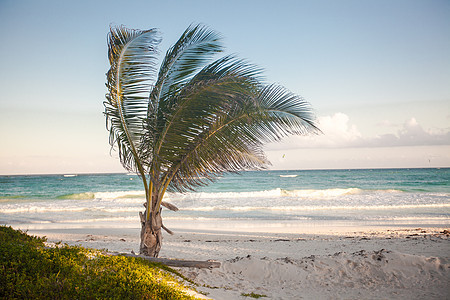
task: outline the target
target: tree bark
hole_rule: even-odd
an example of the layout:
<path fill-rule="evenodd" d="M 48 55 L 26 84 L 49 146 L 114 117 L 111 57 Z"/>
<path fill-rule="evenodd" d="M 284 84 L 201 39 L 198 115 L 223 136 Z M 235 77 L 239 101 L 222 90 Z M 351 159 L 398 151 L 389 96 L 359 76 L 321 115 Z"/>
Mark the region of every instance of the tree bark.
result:
<path fill-rule="evenodd" d="M 206 261 L 196 261 L 184 260 L 170 259 L 150 257 L 141 255 L 130 254 L 126 253 L 107 253 L 110 255 L 120 255 L 130 257 L 139 257 L 151 262 L 161 263 L 168 266 L 178 267 L 201 268 L 219 268 L 221 265 L 221 263 L 217 261 L 210 260 Z"/>
<path fill-rule="evenodd" d="M 158 257 L 161 248 L 162 242 L 162 234 L 161 230 L 162 226 L 162 222 L 161 211 L 155 214 L 151 213 L 149 221 L 144 219 L 141 213 L 141 221 L 142 226 L 141 231 L 141 235 L 140 254 L 147 256 L 154 257 Z"/>

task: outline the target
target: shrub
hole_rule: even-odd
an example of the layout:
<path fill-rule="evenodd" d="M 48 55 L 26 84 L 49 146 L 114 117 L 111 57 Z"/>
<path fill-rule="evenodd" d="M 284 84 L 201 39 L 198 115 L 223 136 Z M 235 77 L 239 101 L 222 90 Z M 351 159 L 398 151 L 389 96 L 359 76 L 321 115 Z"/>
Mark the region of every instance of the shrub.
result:
<path fill-rule="evenodd" d="M 48 299 L 178 299 L 196 299 L 182 291 L 186 289 L 170 272 L 170 268 L 161 269 L 157 265 L 138 258 L 102 255 L 98 250 L 92 250 L 77 246 L 59 245 L 53 249 L 45 247 L 45 239 L 31 236 L 19 231 L 14 230 L 10 227 L 0 226 L 0 297 L 11 299 L 17 298 Z"/>

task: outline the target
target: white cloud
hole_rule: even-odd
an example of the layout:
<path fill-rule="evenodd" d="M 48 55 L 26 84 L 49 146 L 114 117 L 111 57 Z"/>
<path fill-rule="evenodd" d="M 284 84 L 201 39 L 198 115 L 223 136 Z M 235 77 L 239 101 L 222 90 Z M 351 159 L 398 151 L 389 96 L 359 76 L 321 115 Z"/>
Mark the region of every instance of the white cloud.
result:
<path fill-rule="evenodd" d="M 268 150 L 304 148 L 349 148 L 372 147 L 387 147 L 410 146 L 439 145 L 450 145 L 450 132 L 449 128 L 438 128 L 424 129 L 417 121 L 414 117 L 401 124 L 396 124 L 388 120 L 382 120 L 378 124 L 392 129 L 392 133 L 378 135 L 374 137 L 366 137 L 359 131 L 356 125 L 351 123 L 349 118 L 346 114 L 338 112 L 331 116 L 322 116 L 318 118 L 318 124 L 323 134 L 315 136 L 296 136 L 288 138 L 280 144 L 272 144 L 267 147 Z"/>
<path fill-rule="evenodd" d="M 350 124 L 350 119 L 346 114 L 338 112 L 331 116 L 324 116 L 318 117 L 317 123 L 323 134 L 311 136 L 294 136 L 287 138 L 281 143 L 276 143 L 268 145 L 268 150 L 304 148 L 341 148 L 350 147 L 361 143 L 362 135 L 354 124 Z"/>
<path fill-rule="evenodd" d="M 385 120 L 387 119 L 383 120 L 377 123 L 378 126 L 391 128 L 392 127 L 398 127 L 402 125 L 400 124 L 391 122 L 390 120 Z"/>
<path fill-rule="evenodd" d="M 436 167 L 450 167 L 450 146 L 416 146 L 394 147 L 354 148 L 323 148 L 313 149 L 301 148 L 286 150 L 267 151 L 268 158 L 272 163 L 271 169 L 343 169 L 374 168 L 413 168 Z"/>
<path fill-rule="evenodd" d="M 361 133 L 358 130 L 355 125 L 349 123 L 349 117 L 342 113 L 337 113 L 332 116 L 326 116 L 318 118 L 319 127 L 323 131 L 324 135 L 316 138 L 316 140 L 324 145 L 334 146 L 358 142 L 362 137 Z"/>
<path fill-rule="evenodd" d="M 450 145 L 450 133 L 449 129 L 425 129 L 419 124 L 415 118 L 411 118 L 404 123 L 401 128 L 396 134 L 386 134 L 380 135 L 372 139 L 367 139 L 366 142 L 367 146 L 411 146 L 434 145 Z"/>

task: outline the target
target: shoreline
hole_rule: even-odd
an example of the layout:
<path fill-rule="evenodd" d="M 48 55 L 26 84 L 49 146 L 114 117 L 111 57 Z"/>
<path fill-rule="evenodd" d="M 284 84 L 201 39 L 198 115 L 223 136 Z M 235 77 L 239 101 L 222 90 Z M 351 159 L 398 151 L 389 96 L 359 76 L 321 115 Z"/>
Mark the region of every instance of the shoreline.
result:
<path fill-rule="evenodd" d="M 163 245 L 159 257 L 194 260 L 217 260 L 223 264 L 217 269 L 205 269 L 183 268 L 177 269 L 185 276 L 200 285 L 197 290 L 206 293 L 213 299 L 250 299 L 241 294 L 256 294 L 268 296 L 264 299 L 448 299 L 450 294 L 448 287 L 450 280 L 450 232 L 448 227 L 408 227 L 404 226 L 386 227 L 344 227 L 298 233 L 276 232 L 236 231 L 199 228 L 182 229 L 172 225 L 176 235 L 163 234 Z M 28 230 L 31 235 L 46 236 L 49 242 L 61 241 L 68 244 L 126 253 L 139 251 L 139 228 L 73 228 L 66 229 Z"/>
<path fill-rule="evenodd" d="M 312 255 L 327 255 L 346 248 L 357 250 L 358 247 L 364 247 L 368 250 L 380 248 L 393 250 L 414 255 L 436 256 L 450 259 L 450 232 L 448 228 L 440 227 L 413 227 L 407 228 L 399 227 L 366 228 L 362 230 L 350 227 L 333 233 L 315 232 L 302 233 L 226 231 L 209 230 L 177 229 L 173 236 L 163 232 L 163 244 L 160 256 L 165 258 L 186 259 L 227 259 L 237 255 L 255 255 L 255 253 L 266 256 L 270 253 L 274 255 L 284 255 L 289 254 L 296 257 L 300 257 Z M 50 243 L 62 242 L 71 245 L 80 245 L 84 247 L 127 253 L 139 251 L 139 228 L 77 228 L 37 230 L 32 229 L 24 230 L 14 225 L 13 228 L 25 231 L 30 235 L 45 236 Z M 282 247 L 284 242 L 286 244 L 312 242 L 316 244 L 314 249 L 297 247 Z M 277 242 L 278 248 L 273 248 L 265 254 L 262 248 L 248 246 L 254 244 L 264 244 Z M 428 242 L 439 242 L 432 247 L 428 247 Z M 199 249 L 196 244 L 204 244 Z M 338 243 L 333 247 L 333 243 Z M 323 247 L 318 246 L 323 243 Z M 190 253 L 193 257 L 188 256 Z"/>

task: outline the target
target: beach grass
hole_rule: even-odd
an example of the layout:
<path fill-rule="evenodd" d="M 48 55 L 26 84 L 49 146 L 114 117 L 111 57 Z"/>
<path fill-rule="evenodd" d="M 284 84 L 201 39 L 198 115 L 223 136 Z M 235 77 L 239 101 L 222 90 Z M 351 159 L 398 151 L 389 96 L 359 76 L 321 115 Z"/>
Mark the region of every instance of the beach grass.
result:
<path fill-rule="evenodd" d="M 101 251 L 81 247 L 59 244 L 54 247 L 46 247 L 45 238 L 34 237 L 5 226 L 0 226 L 0 298 L 13 299 L 17 298 L 46 299 L 197 299 L 193 296 L 187 294 L 189 288 L 185 286 L 171 269 L 137 258 L 105 255 Z"/>
<path fill-rule="evenodd" d="M 241 293 L 241 296 L 254 298 L 257 299 L 264 297 L 268 297 L 266 295 L 254 293 L 255 292 L 250 292 L 252 293 Z"/>

